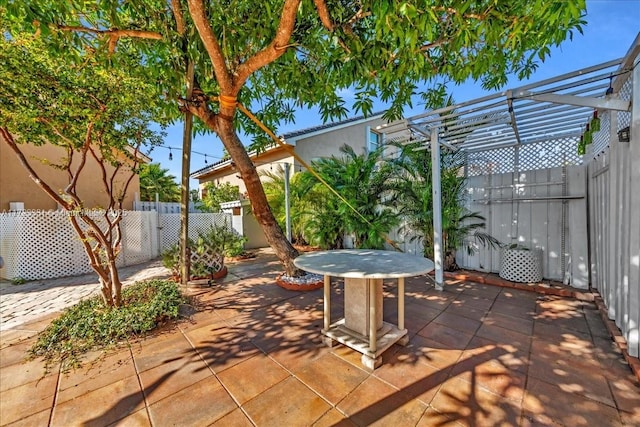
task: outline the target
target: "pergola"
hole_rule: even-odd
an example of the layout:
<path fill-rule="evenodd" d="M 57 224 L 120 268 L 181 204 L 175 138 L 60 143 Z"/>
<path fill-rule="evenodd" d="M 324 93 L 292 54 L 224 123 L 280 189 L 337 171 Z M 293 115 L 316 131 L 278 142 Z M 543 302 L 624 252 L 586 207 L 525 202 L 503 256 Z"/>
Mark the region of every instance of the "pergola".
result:
<path fill-rule="evenodd" d="M 441 289 L 443 284 L 441 196 L 439 159 L 441 147 L 471 153 L 504 147 L 521 147 L 545 140 L 580 139 L 595 112 L 599 114 L 607 112 L 629 112 L 632 108 L 632 101 L 617 97 L 622 86 L 629 78 L 631 72 L 636 74 L 635 82 L 639 81 L 638 69 L 633 67 L 640 51 L 640 33 L 625 57 L 491 95 L 433 110 L 382 126 L 378 130 L 384 133 L 386 138 L 398 141 L 414 141 L 418 139 L 427 141 L 416 150 L 431 150 L 432 163 L 439 166 L 433 168 L 434 247 L 436 272 L 436 286 Z M 632 99 L 640 99 L 640 86 L 636 83 L 633 89 Z M 631 133 L 640 134 L 640 129 L 632 128 Z"/>

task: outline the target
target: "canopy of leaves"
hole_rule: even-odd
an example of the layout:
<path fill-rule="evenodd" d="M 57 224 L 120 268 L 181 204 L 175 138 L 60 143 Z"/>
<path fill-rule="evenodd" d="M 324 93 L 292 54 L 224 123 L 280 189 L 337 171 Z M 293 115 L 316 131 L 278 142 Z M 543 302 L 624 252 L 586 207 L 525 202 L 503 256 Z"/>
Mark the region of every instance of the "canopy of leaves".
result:
<path fill-rule="evenodd" d="M 140 167 L 139 177 L 140 181 L 140 199 L 143 201 L 155 201 L 157 193 L 161 202 L 180 202 L 180 187 L 176 181 L 175 176 L 169 174 L 169 170 L 161 167 L 160 163 L 152 163 L 150 164 L 145 164 Z"/>
<path fill-rule="evenodd" d="M 40 145 L 46 143 L 58 145 L 71 151 L 79 149 L 89 142 L 98 150 L 104 159 L 114 164 L 122 160 L 121 155 L 127 155 L 127 148 L 161 143 L 161 135 L 148 128 L 152 122 L 159 122 L 160 117 L 154 108 L 158 95 L 155 85 L 132 76 L 124 70 L 109 67 L 89 57 L 85 62 L 74 65 L 63 62 L 42 44 L 40 38 L 18 34 L 10 38 L 4 37 L 0 39 L 0 123 L 18 138 L 18 142 Z"/>
<path fill-rule="evenodd" d="M 83 61 L 87 52 L 96 52 L 94 57 L 114 62 L 121 60 L 120 55 L 106 56 L 105 51 L 126 52 L 133 48 L 142 55 L 140 66 L 131 66 L 127 71 L 144 76 L 161 87 L 168 101 L 174 100 L 184 94 L 184 76 L 187 59 L 194 62 L 196 82 L 206 95 L 222 94 L 220 67 L 230 76 L 242 76 L 239 100 L 255 109 L 259 118 L 270 127 L 292 119 L 295 108 L 317 106 L 324 120 L 344 117 L 349 109 L 367 114 L 372 112 L 374 99 L 378 98 L 389 104 L 388 117 L 399 117 L 415 95 L 437 102 L 444 92 L 434 82 L 462 82 L 470 78 L 479 80 L 484 88 L 500 88 L 512 72 L 520 78 L 528 77 L 550 53 L 549 46 L 557 45 L 576 31 L 582 31 L 585 1 L 512 0 L 508 1 L 482 0 L 415 1 L 375 0 L 268 0 L 256 2 L 249 0 L 163 0 L 113 1 L 24 0 L 8 2 L 5 12 L 13 30 L 23 29 L 52 38 L 51 48 L 65 57 Z M 250 61 L 271 48 L 275 36 L 286 29 L 281 27 L 283 12 L 288 7 L 297 11 L 291 33 L 286 42 L 274 48 L 283 54 L 272 61 Z M 236 115 L 236 124 L 249 134 L 262 135 L 256 126 L 242 115 Z M 193 18 L 195 9 L 202 6 L 209 30 L 196 29 Z M 339 94 L 347 88 L 355 94 L 353 104 L 349 106 Z M 166 102 L 164 115 L 178 117 L 175 102 Z M 212 61 L 212 45 L 221 55 L 217 64 Z M 427 83 L 427 92 L 419 94 L 419 84 Z M 256 144 L 266 143 L 265 139 L 257 138 Z"/>

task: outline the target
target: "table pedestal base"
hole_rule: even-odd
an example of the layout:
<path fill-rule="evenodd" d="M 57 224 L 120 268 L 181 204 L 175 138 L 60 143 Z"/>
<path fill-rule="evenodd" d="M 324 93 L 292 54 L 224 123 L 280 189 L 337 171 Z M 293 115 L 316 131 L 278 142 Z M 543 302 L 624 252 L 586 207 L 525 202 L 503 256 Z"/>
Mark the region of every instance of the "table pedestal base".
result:
<path fill-rule="evenodd" d="M 408 344 L 408 333 L 406 329 L 400 329 L 394 325 L 386 322 L 382 322 L 382 326 L 376 333 L 376 341 L 377 343 L 375 351 L 370 350 L 370 339 L 350 329 L 345 326 L 345 319 L 341 320 L 330 325 L 329 329 L 323 329 L 322 332 L 325 337 L 323 340 L 325 344 L 331 347 L 334 340 L 362 354 L 361 363 L 369 369 L 374 369 L 381 365 L 382 361 L 382 353 L 396 343 L 404 346 Z"/>

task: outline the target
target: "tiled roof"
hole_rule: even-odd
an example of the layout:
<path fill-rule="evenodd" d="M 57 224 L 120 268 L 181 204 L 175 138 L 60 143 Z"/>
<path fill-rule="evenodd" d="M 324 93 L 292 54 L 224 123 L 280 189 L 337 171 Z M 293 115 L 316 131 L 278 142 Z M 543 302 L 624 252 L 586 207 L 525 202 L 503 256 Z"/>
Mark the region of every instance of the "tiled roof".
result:
<path fill-rule="evenodd" d="M 292 138 L 306 134 L 323 130 L 349 123 L 354 122 L 368 118 L 371 119 L 383 114 L 385 112 L 381 111 L 382 112 L 377 112 L 369 116 L 365 116 L 363 115 L 342 120 L 337 122 L 327 123 L 283 134 L 282 136 L 285 140 L 288 138 Z"/>

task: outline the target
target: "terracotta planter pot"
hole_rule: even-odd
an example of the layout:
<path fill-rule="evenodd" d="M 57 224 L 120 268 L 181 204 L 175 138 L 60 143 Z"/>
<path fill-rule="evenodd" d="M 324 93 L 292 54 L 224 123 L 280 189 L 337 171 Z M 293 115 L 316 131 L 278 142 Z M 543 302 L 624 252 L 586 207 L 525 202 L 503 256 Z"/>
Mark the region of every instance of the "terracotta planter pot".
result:
<path fill-rule="evenodd" d="M 211 279 L 218 279 L 226 277 L 228 273 L 228 270 L 226 266 L 223 266 L 222 269 L 216 272 L 211 275 Z"/>

